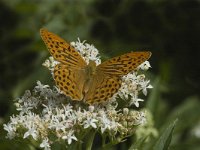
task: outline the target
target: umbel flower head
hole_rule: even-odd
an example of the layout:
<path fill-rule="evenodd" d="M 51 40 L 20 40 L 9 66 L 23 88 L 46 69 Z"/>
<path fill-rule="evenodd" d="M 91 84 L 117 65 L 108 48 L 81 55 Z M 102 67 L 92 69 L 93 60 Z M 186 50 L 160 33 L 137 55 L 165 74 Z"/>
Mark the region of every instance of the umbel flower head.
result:
<path fill-rule="evenodd" d="M 19 113 L 10 117 L 10 121 L 6 124 L 4 124 L 4 128 L 7 132 L 7 138 L 11 139 L 19 137 L 26 139 L 31 139 L 37 141 L 39 146 L 45 150 L 50 149 L 54 143 L 64 143 L 64 146 L 69 148 L 73 145 L 86 143 L 85 138 L 90 132 L 93 134 L 97 133 L 102 136 L 104 145 L 109 143 L 118 143 L 123 141 L 127 137 L 133 135 L 138 127 L 146 123 L 145 111 L 138 111 L 130 108 L 139 107 L 140 102 L 145 101 L 138 96 L 142 92 L 146 97 L 148 88 L 152 88 L 150 81 L 146 79 L 144 74 L 139 74 L 138 71 L 146 71 L 150 66 L 149 62 L 145 61 L 134 71 L 122 77 L 122 82 L 121 87 L 109 101 L 93 105 L 89 105 L 82 102 L 73 101 L 68 97 L 56 86 L 52 87 L 42 84 L 39 80 L 33 90 L 27 90 L 21 98 L 16 99 L 15 105 L 17 110 Z M 94 46 L 79 40 L 75 42 L 71 42 L 71 44 L 81 55 L 88 64 L 90 59 L 100 65 L 101 61 L 98 50 Z M 43 63 L 53 74 L 54 68 L 59 62 L 55 61 L 52 56 Z M 124 106 L 118 106 L 118 101 L 123 102 Z"/>

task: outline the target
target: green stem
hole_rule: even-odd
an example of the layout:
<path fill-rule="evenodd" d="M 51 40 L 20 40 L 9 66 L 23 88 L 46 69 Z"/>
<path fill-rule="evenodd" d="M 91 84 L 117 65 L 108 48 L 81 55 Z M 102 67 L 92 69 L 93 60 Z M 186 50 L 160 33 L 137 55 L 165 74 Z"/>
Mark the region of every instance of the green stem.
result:
<path fill-rule="evenodd" d="M 86 150 L 91 150 L 92 148 L 93 142 L 96 132 L 97 131 L 91 130 L 89 134 L 88 133 L 88 137 L 87 140 L 88 138 L 86 145 Z"/>
<path fill-rule="evenodd" d="M 102 137 L 102 147 L 106 146 L 105 145 L 106 139 L 106 135 L 103 134 Z"/>

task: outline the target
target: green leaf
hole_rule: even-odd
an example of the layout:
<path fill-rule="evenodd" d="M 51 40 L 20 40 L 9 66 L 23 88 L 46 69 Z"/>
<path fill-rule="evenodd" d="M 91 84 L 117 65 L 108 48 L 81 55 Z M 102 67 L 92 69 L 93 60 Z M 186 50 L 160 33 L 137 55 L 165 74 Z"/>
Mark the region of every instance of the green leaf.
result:
<path fill-rule="evenodd" d="M 170 144 L 172 137 L 173 131 L 178 119 L 177 119 L 172 123 L 170 124 L 168 128 L 166 128 L 162 134 L 161 134 L 159 138 L 156 142 L 153 148 L 153 150 L 167 150 Z"/>
<path fill-rule="evenodd" d="M 186 98 L 180 105 L 176 107 L 172 110 L 171 110 L 169 115 L 168 113 L 166 120 L 165 119 L 165 124 L 171 122 L 171 121 L 177 119 L 175 118 L 179 118 L 179 122 L 180 122 L 176 127 L 176 133 L 183 133 L 186 129 L 191 128 L 196 124 L 198 123 L 200 114 L 200 110 L 199 108 L 200 104 L 199 97 L 195 96 L 191 96 L 187 98 Z M 163 126 L 162 128 L 166 127 L 167 126 Z"/>

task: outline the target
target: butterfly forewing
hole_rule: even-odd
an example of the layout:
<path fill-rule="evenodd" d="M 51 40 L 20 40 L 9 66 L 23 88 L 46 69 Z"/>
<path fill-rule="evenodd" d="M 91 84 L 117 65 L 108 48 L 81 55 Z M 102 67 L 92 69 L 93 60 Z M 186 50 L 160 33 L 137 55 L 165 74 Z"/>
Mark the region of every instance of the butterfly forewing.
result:
<path fill-rule="evenodd" d="M 69 44 L 64 40 L 58 36 L 50 32 L 45 29 L 41 29 L 40 32 L 41 36 L 47 47 L 49 51 L 54 58 L 56 60 L 60 62 L 60 63 L 55 66 L 54 69 L 54 79 L 56 83 L 56 84 L 62 92 L 66 95 L 71 97 L 71 99 L 76 100 L 82 100 L 83 98 L 83 93 L 82 93 L 85 80 L 85 72 L 84 68 L 87 66 L 86 63 L 79 53 Z"/>
<path fill-rule="evenodd" d="M 54 58 L 56 60 L 63 63 L 63 64 L 67 65 L 71 67 L 77 67 L 82 68 L 86 66 L 86 63 L 79 53 L 69 44 L 64 40 L 58 36 L 50 32 L 45 29 L 41 29 L 40 32 L 42 38 L 47 47 L 51 54 Z"/>
<path fill-rule="evenodd" d="M 126 54 L 112 58 L 107 61 L 104 62 L 98 66 L 97 65 L 97 70 L 101 70 L 104 73 L 108 75 L 115 76 L 121 76 L 125 75 L 134 70 L 141 64 L 145 61 L 148 60 L 151 55 L 151 52 L 131 52 Z"/>

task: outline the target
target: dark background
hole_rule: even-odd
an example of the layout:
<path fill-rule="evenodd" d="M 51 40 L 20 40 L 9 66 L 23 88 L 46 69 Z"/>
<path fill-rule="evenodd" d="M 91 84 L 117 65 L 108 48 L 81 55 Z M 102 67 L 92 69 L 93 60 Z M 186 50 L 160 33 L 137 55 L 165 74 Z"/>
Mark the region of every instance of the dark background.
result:
<path fill-rule="evenodd" d="M 192 128 L 197 124 L 200 119 L 199 97 L 200 93 L 200 64 L 199 60 L 200 56 L 200 2 L 197 0 L 176 0 L 172 1 L 162 0 L 148 0 L 138 1 L 134 0 L 130 1 L 126 0 L 96 0 L 75 1 L 71 0 L 49 1 L 46 0 L 42 1 L 15 0 L 11 1 L 2 0 L 0 3 L 0 112 L 1 124 L 5 123 L 9 120 L 9 116 L 15 112 L 15 108 L 13 104 L 13 100 L 23 94 L 26 89 L 32 89 L 38 80 L 45 84 L 53 84 L 50 72 L 41 65 L 49 55 L 49 54 L 39 35 L 39 29 L 45 27 L 50 31 L 59 35 L 69 41 L 76 41 L 78 37 L 82 40 L 87 40 L 87 42 L 93 44 L 99 50 L 101 55 L 104 60 L 131 51 L 150 50 L 152 54 L 150 61 L 152 68 L 148 71 L 151 82 L 156 87 L 152 91 L 158 95 L 154 101 L 156 104 L 152 112 L 154 116 L 155 126 L 160 130 L 164 125 L 166 116 L 175 116 L 180 118 L 178 128 L 176 132 L 178 137 L 172 145 L 174 149 L 188 148 L 193 149 L 199 148 L 199 139 L 190 135 Z M 0 146 L 9 149 L 9 141 L 3 138 L 6 133 L 1 129 L 2 133 L 0 137 Z M 149 107 L 148 100 L 146 100 L 146 107 Z"/>

